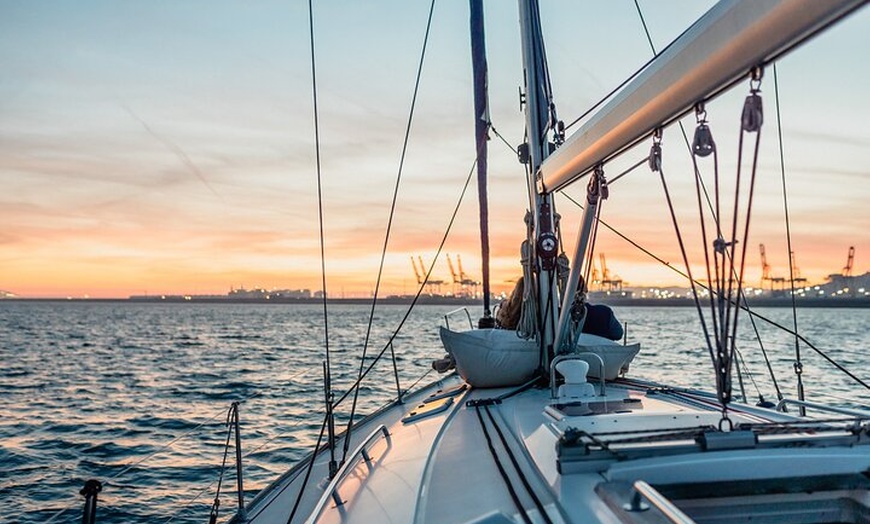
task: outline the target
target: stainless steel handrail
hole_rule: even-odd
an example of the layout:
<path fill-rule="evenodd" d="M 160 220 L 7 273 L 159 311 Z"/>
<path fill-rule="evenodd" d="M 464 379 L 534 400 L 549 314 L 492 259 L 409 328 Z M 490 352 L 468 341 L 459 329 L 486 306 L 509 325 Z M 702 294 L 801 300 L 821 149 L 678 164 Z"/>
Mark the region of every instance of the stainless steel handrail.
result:
<path fill-rule="evenodd" d="M 557 390 L 555 378 L 556 368 L 556 364 L 562 361 L 574 359 L 586 361 L 581 357 L 595 357 L 599 363 L 599 378 L 601 391 L 599 396 L 606 396 L 606 390 L 604 374 L 605 374 L 605 365 L 603 359 L 600 355 L 590 352 L 582 352 L 578 353 L 564 354 L 554 358 L 550 366 L 550 374 L 551 398 L 557 398 Z"/>
<path fill-rule="evenodd" d="M 465 312 L 469 323 L 470 329 L 474 329 L 473 322 L 471 318 L 470 313 L 466 307 L 462 307 L 457 309 L 456 309 L 449 312 L 444 315 L 444 318 L 447 329 L 450 329 L 449 317 L 459 312 Z"/>
<path fill-rule="evenodd" d="M 338 495 L 337 488 L 347 474 L 356 464 L 358 456 L 362 456 L 368 466 L 371 468 L 371 459 L 366 448 L 372 443 L 379 433 L 383 434 L 385 440 L 390 443 L 390 435 L 385 425 L 382 424 L 369 434 L 354 450 L 350 457 L 337 472 L 326 488 L 306 523 L 310 524 L 316 521 L 329 499 L 332 498 L 335 502 L 336 506 L 340 506 L 344 503 Z"/>
<path fill-rule="evenodd" d="M 643 480 L 637 480 L 633 485 L 633 492 L 631 501 L 623 506 L 626 511 L 633 512 L 646 511 L 651 507 L 645 504 L 642 499 L 646 500 L 654 507 L 670 522 L 674 524 L 695 524 L 695 521 L 683 512 L 667 498 Z"/>
<path fill-rule="evenodd" d="M 784 412 L 785 405 L 793 405 L 835 413 L 862 418 L 870 418 L 870 412 L 853 410 L 804 401 L 784 398 L 777 403 L 775 410 L 778 412 Z"/>

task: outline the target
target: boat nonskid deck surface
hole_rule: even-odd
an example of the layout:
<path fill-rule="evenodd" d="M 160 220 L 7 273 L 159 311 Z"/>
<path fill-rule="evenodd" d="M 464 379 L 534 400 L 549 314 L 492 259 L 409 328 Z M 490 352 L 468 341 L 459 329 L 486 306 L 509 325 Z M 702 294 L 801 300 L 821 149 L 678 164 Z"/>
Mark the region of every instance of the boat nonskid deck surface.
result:
<path fill-rule="evenodd" d="M 699 522 L 759 521 L 764 522 L 867 522 L 870 455 L 867 420 L 814 422 L 766 409 L 740 405 L 730 411 L 728 429 L 720 430 L 722 414 L 711 398 L 628 381 L 607 382 L 606 394 L 587 401 L 594 406 L 578 415 L 577 404 L 552 400 L 550 390 L 542 387 L 469 389 L 458 376 L 451 376 L 394 406 L 354 431 L 353 453 L 331 483 L 328 479 L 328 452 L 319 453 L 298 513 L 300 522 L 488 522 L 677 522 L 675 515 Z M 303 468 L 249 505 L 250 522 L 286 522 L 305 472 Z"/>

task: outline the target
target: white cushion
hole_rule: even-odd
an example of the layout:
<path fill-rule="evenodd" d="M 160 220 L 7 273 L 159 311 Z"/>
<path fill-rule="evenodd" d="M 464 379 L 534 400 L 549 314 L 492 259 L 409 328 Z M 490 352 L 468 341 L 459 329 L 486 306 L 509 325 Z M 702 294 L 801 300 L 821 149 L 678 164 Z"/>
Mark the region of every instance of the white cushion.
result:
<path fill-rule="evenodd" d="M 496 329 L 478 329 L 462 332 L 453 332 L 441 326 L 440 335 L 445 348 L 454 358 L 458 373 L 471 385 L 479 388 L 512 386 L 522 384 L 533 378 L 539 364 L 539 351 L 537 343 L 533 340 L 526 340 L 519 338 L 514 330 Z"/>

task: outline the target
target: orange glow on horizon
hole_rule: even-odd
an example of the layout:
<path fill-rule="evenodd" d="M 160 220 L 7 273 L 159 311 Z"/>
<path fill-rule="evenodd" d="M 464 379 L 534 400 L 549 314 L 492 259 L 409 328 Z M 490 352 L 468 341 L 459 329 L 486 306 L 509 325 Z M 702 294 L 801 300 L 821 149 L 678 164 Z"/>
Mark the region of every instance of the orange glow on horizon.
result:
<path fill-rule="evenodd" d="M 466 6 L 458 1 L 443 7 L 422 81 L 406 157 L 402 155 L 411 80 L 418 64 L 417 39 L 408 30 L 421 7 L 408 2 L 385 17 L 354 19 L 369 7 L 324 5 L 323 30 L 343 37 L 321 39 L 319 98 L 322 172 L 318 188 L 308 52 L 307 17 L 286 17 L 285 6 L 262 3 L 246 4 L 240 19 L 238 3 L 217 3 L 201 13 L 206 22 L 175 31 L 177 20 L 188 20 L 190 5 L 135 3 L 147 24 L 130 17 L 126 3 L 83 3 L 76 24 L 70 24 L 65 9 L 10 9 L 0 39 L 1 91 L 8 94 L 0 108 L 0 290 L 32 298 L 123 298 L 133 295 L 224 295 L 232 288 L 321 289 L 318 191 L 322 189 L 328 295 L 370 298 L 375 288 L 387 222 L 393 217 L 379 296 L 415 293 L 418 285 L 408 257 L 422 256 L 427 268 L 441 243 L 456 205 L 459 210 L 432 275 L 448 294 L 453 279 L 444 256 L 460 255 L 468 277 L 481 280 L 476 181 L 460 196 L 474 164 L 474 126 Z M 763 78 L 766 117 L 744 279 L 748 286 L 760 283 L 759 243 L 764 243 L 773 275 L 788 277 L 781 171 L 786 173 L 792 246 L 802 276 L 815 284 L 842 270 L 849 246 L 855 246 L 854 275 L 870 270 L 867 204 L 870 200 L 870 129 L 867 125 L 870 62 L 854 60 L 854 50 L 866 47 L 870 10 L 866 8 L 782 59 L 776 69 L 782 104 L 774 104 L 772 74 Z M 517 107 L 517 87 L 524 83 L 515 11 L 493 6 L 488 29 L 490 115 L 501 136 L 489 142 L 489 197 L 492 291 L 508 292 L 521 272 L 520 245 L 527 229 L 522 219 L 529 202 L 524 166 L 517 162 L 516 147 L 525 140 L 524 115 Z M 650 58 L 647 40 L 618 29 L 625 14 L 606 3 L 568 2 L 559 11 L 541 6 L 558 116 L 569 123 Z M 685 269 L 658 176 L 641 168 L 612 183 L 601 219 L 678 270 Z M 704 274 L 693 168 L 676 125 L 664 130 L 663 162 L 695 277 Z M 631 287 L 686 286 L 682 277 L 601 226 L 594 251 L 606 254 L 609 270 Z M 719 152 L 723 180 L 733 181 L 737 170 L 737 125 L 748 86 L 741 84 L 706 105 Z M 662 3 L 651 13 L 662 45 L 680 35 L 712 2 Z M 581 211 L 562 194 L 556 196 L 565 252 L 572 253 Z M 649 142 L 604 165 L 610 179 L 649 154 Z M 785 167 L 780 165 L 774 105 L 781 105 Z M 571 31 L 573 21 L 590 19 L 584 8 L 601 21 L 583 32 Z M 390 210 L 400 157 L 404 162 L 394 217 Z M 582 203 L 585 180 L 564 191 Z M 713 168 L 704 160 L 702 179 L 712 188 Z M 391 55 L 391 74 L 383 74 L 385 51 Z M 104 20 L 131 20 L 122 30 Z M 690 115 L 682 120 L 690 134 L 696 120 Z M 580 57 L 572 50 L 597 49 Z"/>

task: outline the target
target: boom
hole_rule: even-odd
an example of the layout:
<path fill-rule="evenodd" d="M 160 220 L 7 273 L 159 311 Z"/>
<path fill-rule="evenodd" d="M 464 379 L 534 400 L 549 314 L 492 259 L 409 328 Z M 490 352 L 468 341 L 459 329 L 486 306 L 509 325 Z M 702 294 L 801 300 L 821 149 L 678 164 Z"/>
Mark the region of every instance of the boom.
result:
<path fill-rule="evenodd" d="M 592 170 L 596 166 L 615 156 L 655 130 L 673 121 L 690 110 L 697 103 L 712 98 L 748 73 L 753 67 L 764 64 L 778 57 L 792 46 L 862 5 L 861 0 L 791 0 L 742 2 L 738 0 L 731 0 L 718 3 L 671 45 L 607 104 L 567 139 L 563 145 L 542 162 L 537 190 L 541 194 L 552 193 Z"/>

